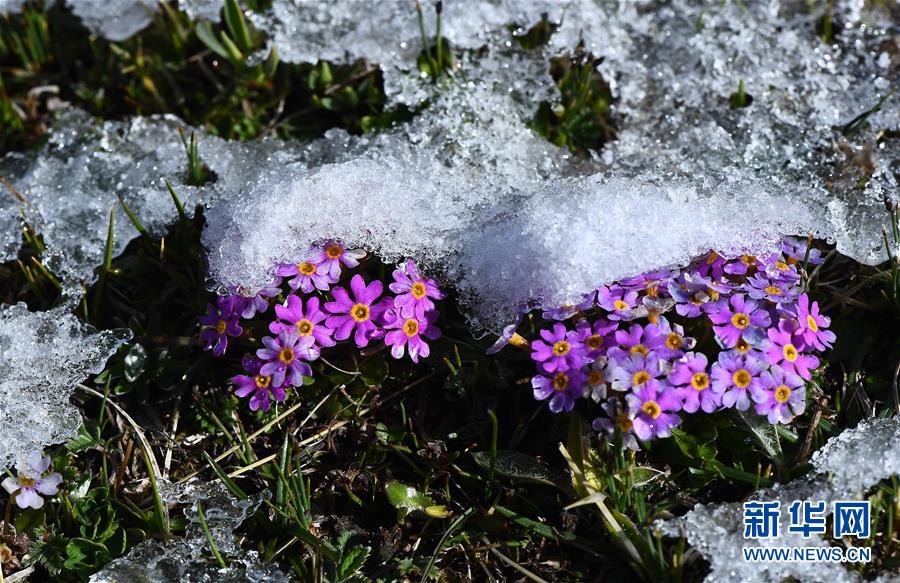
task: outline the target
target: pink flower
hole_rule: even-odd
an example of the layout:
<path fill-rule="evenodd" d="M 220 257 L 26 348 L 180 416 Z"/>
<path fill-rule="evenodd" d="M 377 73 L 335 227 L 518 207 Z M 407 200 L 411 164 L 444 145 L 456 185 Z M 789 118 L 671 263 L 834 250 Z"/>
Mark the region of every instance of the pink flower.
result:
<path fill-rule="evenodd" d="M 271 376 L 271 384 L 276 387 L 284 386 L 285 381 L 296 387 L 302 386 L 303 376 L 312 377 L 312 368 L 303 360 L 312 361 L 319 357 L 319 349 L 315 347 L 313 336 L 300 337 L 295 329 L 279 333 L 276 338 L 268 337 L 261 338 L 264 348 L 257 350 L 256 355 L 264 362 L 258 373 L 264 376 Z"/>
<path fill-rule="evenodd" d="M 295 295 L 288 295 L 284 305 L 275 305 L 275 312 L 280 321 L 274 321 L 270 323 L 269 330 L 276 334 L 295 328 L 300 337 L 312 336 L 318 346 L 327 347 L 335 346 L 335 342 L 332 338 L 333 330 L 322 323 L 329 316 L 320 309 L 320 300 L 316 297 L 308 298 L 305 309 L 301 298 Z"/>
<path fill-rule="evenodd" d="M 758 302 L 752 299 L 747 299 L 741 294 L 731 295 L 729 302 L 720 300 L 712 304 L 707 304 L 707 311 L 709 319 L 713 322 L 716 335 L 724 347 L 731 348 L 737 345 L 742 336 L 756 329 L 767 327 L 770 323 L 770 316 L 766 311 L 758 307 Z"/>
<path fill-rule="evenodd" d="M 798 328 L 794 333 L 800 339 L 804 349 L 810 347 L 820 351 L 831 347 L 836 338 L 834 333 L 826 329 L 830 324 L 830 318 L 820 314 L 818 303 L 814 302 L 810 305 L 808 294 L 801 294 L 796 309 L 796 315 L 798 323 Z"/>
<path fill-rule="evenodd" d="M 309 260 L 299 263 L 288 263 L 279 265 L 276 271 L 276 275 L 284 277 L 295 276 L 287 282 L 293 290 L 299 289 L 306 294 L 312 293 L 316 289 L 323 291 L 329 290 L 332 284 L 338 281 L 340 273 L 334 276 L 330 275 L 327 269 L 323 269 L 318 265 Z"/>
<path fill-rule="evenodd" d="M 352 334 L 358 347 L 363 348 L 372 340 L 381 338 L 384 333 L 378 321 L 392 305 L 392 298 L 385 298 L 379 301 L 383 291 L 383 284 L 376 280 L 367 285 L 361 275 L 357 274 L 351 279 L 350 288 L 353 294 L 352 300 L 345 288 L 337 287 L 332 291 L 335 301 L 325 303 L 325 309 L 332 314 L 325 323 L 335 331 L 334 336 L 335 340 L 347 340 Z"/>
<path fill-rule="evenodd" d="M 242 360 L 242 366 L 250 375 L 237 375 L 231 380 L 237 387 L 235 394 L 242 398 L 252 395 L 249 404 L 251 410 L 261 410 L 266 411 L 271 407 L 270 397 L 279 402 L 287 398 L 283 387 L 273 385 L 271 376 L 259 374 L 263 363 L 257 358 L 247 354 Z"/>
<path fill-rule="evenodd" d="M 786 370 L 807 380 L 811 379 L 811 371 L 819 367 L 819 361 L 815 356 L 802 354 L 794 343 L 795 336 L 791 333 L 792 324 L 787 321 L 781 321 L 777 329 L 772 327 L 767 331 L 768 341 L 765 353 L 769 364 L 781 366 Z"/>
<path fill-rule="evenodd" d="M 438 317 L 436 312 L 432 311 L 426 313 L 423 320 L 398 316 L 385 324 L 386 333 L 385 338 L 385 343 L 392 347 L 391 353 L 394 358 L 399 359 L 403 357 L 406 347 L 412 361 L 418 363 L 419 357 L 428 357 L 431 349 L 424 339 L 435 340 L 440 337 L 440 331 L 434 324 Z"/>
<path fill-rule="evenodd" d="M 365 251 L 358 249 L 346 249 L 342 244 L 335 242 L 331 242 L 326 244 L 322 250 L 312 260 L 319 270 L 326 274 L 335 281 L 340 278 L 342 264 L 348 268 L 356 268 L 359 264 L 359 260 L 365 256 Z"/>
<path fill-rule="evenodd" d="M 425 320 L 425 313 L 435 309 L 434 299 L 442 299 L 446 296 L 438 287 L 435 281 L 422 275 L 413 261 L 409 259 L 405 266 L 405 271 L 398 269 L 393 272 L 394 282 L 389 285 L 389 289 L 397 294 L 394 304 L 403 318 L 415 318 L 421 321 Z"/>

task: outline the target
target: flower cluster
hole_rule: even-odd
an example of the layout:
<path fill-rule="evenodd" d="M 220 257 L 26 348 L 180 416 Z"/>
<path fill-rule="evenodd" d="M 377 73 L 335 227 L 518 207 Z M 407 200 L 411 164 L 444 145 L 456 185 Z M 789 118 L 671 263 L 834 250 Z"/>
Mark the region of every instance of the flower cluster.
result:
<path fill-rule="evenodd" d="M 530 344 L 537 371 L 531 382 L 536 400 L 547 400 L 552 412 L 570 411 L 580 397 L 600 403 L 602 414 L 592 426 L 611 437 L 618 433 L 627 447 L 637 448 L 637 441 L 668 436 L 684 413 L 711 412 L 727 408 L 752 409 L 772 423 L 785 423 L 805 410 L 805 383 L 820 364 L 814 353 L 831 347 L 836 335 L 827 329 L 830 321 L 803 291 L 798 264 L 823 262 L 819 252 L 794 239 L 784 240 L 781 253 L 758 257 L 746 255 L 729 260 L 713 252 L 683 269 L 655 270 L 602 287 L 585 297 L 581 304 L 544 312 L 544 318 L 556 321 Z"/>
<path fill-rule="evenodd" d="M 434 302 L 445 297 L 434 280 L 423 275 L 411 259 L 394 272 L 386 294 L 384 284 L 378 280 L 369 282 L 359 273 L 352 275 L 346 288 L 339 285 L 344 272 L 357 267 L 366 252 L 346 248 L 335 241 L 313 250 L 303 262 L 278 265 L 273 281 L 252 298 L 234 294 L 218 297 L 201 319 L 201 336 L 205 349 L 220 357 L 227 350 L 229 339 L 246 335 L 240 320 L 249 320 L 267 312 L 270 303 L 274 303 L 274 317 L 268 323 L 269 336 L 262 337 L 260 349 L 243 357 L 242 364 L 245 374 L 234 376 L 235 395 L 250 398 L 249 405 L 252 410 L 269 410 L 272 400 L 284 401 L 287 388 L 301 386 L 304 378 L 314 375 L 310 363 L 318 359 L 322 351 L 345 341 L 361 349 L 381 340 L 391 348 L 391 355 L 398 360 L 407 354 L 414 363 L 431 354 L 428 341 L 437 339 L 441 334 L 435 323 L 439 315 Z"/>

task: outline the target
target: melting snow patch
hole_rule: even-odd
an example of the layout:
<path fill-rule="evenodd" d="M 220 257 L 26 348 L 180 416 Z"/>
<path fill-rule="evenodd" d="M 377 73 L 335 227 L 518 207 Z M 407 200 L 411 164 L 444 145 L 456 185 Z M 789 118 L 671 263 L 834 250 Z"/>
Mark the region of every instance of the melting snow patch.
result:
<path fill-rule="evenodd" d="M 126 330 L 95 332 L 61 307 L 45 312 L 30 312 L 22 303 L 11 306 L 0 306 L 0 444 L 0 467 L 9 466 L 22 456 L 51 444 L 59 443 L 74 437 L 81 422 L 79 413 L 69 400 L 75 384 L 84 381 L 89 375 L 101 372 L 107 360 L 132 334 Z"/>
<path fill-rule="evenodd" d="M 752 546 L 805 547 L 821 547 L 829 545 L 818 533 L 805 540 L 800 533 L 788 533 L 790 514 L 784 506 L 794 500 L 825 501 L 827 512 L 831 512 L 831 501 L 858 499 L 881 480 L 900 474 L 900 451 L 896 448 L 900 437 L 900 417 L 866 421 L 830 440 L 812 458 L 814 470 L 810 476 L 787 484 L 761 490 L 752 495 L 750 499 L 763 501 L 782 500 L 782 507 L 779 539 L 751 540 L 743 538 L 743 519 L 742 502 L 699 505 L 682 517 L 657 523 L 668 536 L 685 536 L 688 543 L 702 554 L 710 563 L 711 571 L 706 579 L 707 583 L 726 582 L 776 582 L 792 577 L 800 581 L 826 581 L 830 583 L 857 582 L 862 580 L 857 574 L 847 570 L 841 563 L 821 562 L 785 562 L 755 563 L 745 561 L 741 548 Z"/>
<path fill-rule="evenodd" d="M 160 493 L 164 503 L 186 505 L 185 512 L 188 523 L 184 537 L 170 540 L 164 544 L 154 541 L 146 541 L 136 546 L 125 556 L 113 561 L 90 578 L 91 583 L 114 583 L 122 581 L 144 581 L 148 583 L 175 583 L 183 581 L 241 583 L 248 581 L 267 583 L 286 583 L 290 579 L 273 564 L 261 563 L 256 551 L 242 551 L 235 542 L 234 532 L 262 503 L 263 498 L 259 496 L 240 501 L 231 496 L 220 482 L 203 482 L 192 480 L 177 486 L 165 481 L 160 481 Z M 198 506 L 202 507 L 211 536 L 229 564 L 223 569 L 204 558 L 211 556 L 209 543 L 200 526 Z"/>

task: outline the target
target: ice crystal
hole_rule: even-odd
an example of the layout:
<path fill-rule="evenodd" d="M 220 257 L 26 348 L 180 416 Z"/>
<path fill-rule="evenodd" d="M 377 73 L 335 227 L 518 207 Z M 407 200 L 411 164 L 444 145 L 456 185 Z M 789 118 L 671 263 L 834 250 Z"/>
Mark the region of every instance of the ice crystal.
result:
<path fill-rule="evenodd" d="M 165 504 L 186 506 L 184 511 L 188 522 L 184 537 L 171 539 L 164 544 L 153 541 L 146 541 L 136 546 L 125 556 L 113 561 L 89 579 L 93 583 L 113 583 L 121 581 L 145 581 L 149 583 L 174 583 L 182 581 L 240 583 L 246 581 L 258 581 L 264 583 L 283 583 L 290 579 L 274 565 L 261 562 L 256 551 L 244 551 L 236 545 L 234 532 L 247 517 L 258 509 L 264 498 L 257 496 L 242 500 L 235 499 L 220 482 L 201 482 L 195 479 L 181 485 L 176 485 L 164 480 L 160 482 L 160 494 Z M 205 559 L 211 555 L 210 545 L 200 525 L 198 507 L 202 508 L 212 538 L 222 555 L 228 559 L 228 567 L 222 568 Z"/>
<path fill-rule="evenodd" d="M 157 5 L 156 0 L 66 0 L 66 4 L 74 14 L 80 18 L 85 26 L 94 33 L 111 41 L 121 41 L 129 38 L 149 25 L 153 18 Z"/>
<path fill-rule="evenodd" d="M 847 570 L 841 563 L 822 562 L 818 563 L 784 562 L 756 563 L 744 561 L 741 548 L 749 546 L 820 547 L 829 545 L 818 533 L 807 539 L 800 534 L 788 532 L 790 514 L 783 506 L 794 500 L 825 501 L 827 512 L 832 512 L 831 501 L 858 499 L 881 480 L 900 474 L 900 453 L 895 446 L 900 436 L 900 418 L 894 417 L 866 421 L 830 440 L 813 456 L 812 463 L 814 469 L 809 476 L 786 484 L 759 490 L 750 499 L 763 501 L 782 500 L 782 507 L 779 539 L 750 540 L 743 538 L 743 515 L 741 502 L 699 505 L 682 517 L 658 523 L 663 532 L 672 536 L 684 535 L 688 543 L 702 554 L 710 563 L 711 571 L 706 579 L 707 583 L 722 582 L 778 582 L 791 577 L 801 581 L 857 582 L 862 580 L 857 574 Z"/>
<path fill-rule="evenodd" d="M 106 361 L 132 335 L 126 330 L 95 332 L 61 307 L 45 312 L 29 312 L 26 306 L 21 304 L 0 307 L 0 444 L 0 467 L 8 466 L 31 451 L 42 450 L 44 446 L 62 442 L 75 436 L 81 421 L 78 410 L 68 401 L 76 384 L 83 381 L 90 375 L 101 372 Z"/>

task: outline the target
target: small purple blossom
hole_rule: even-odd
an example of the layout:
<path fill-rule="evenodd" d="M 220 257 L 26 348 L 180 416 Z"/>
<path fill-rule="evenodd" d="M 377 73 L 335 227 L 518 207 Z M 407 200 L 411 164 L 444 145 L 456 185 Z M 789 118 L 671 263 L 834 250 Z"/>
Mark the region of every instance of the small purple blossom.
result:
<path fill-rule="evenodd" d="M 313 336 L 301 337 L 296 330 L 292 329 L 280 333 L 275 337 L 262 337 L 263 348 L 257 350 L 256 354 L 264 363 L 259 370 L 259 374 L 271 377 L 271 384 L 276 387 L 282 387 L 286 381 L 293 386 L 297 387 L 302 386 L 303 376 L 312 377 L 312 368 L 304 360 L 311 361 L 319 357 L 319 350 L 315 345 L 315 340 Z"/>
<path fill-rule="evenodd" d="M 803 380 L 796 375 L 779 367 L 775 366 L 768 371 L 763 372 L 760 377 L 760 386 L 752 391 L 751 396 L 756 403 L 755 408 L 756 413 L 767 416 L 770 423 L 787 423 L 805 410 L 805 395 Z"/>
<path fill-rule="evenodd" d="M 705 258 L 697 262 L 693 267 L 692 271 L 697 274 L 703 277 L 709 277 L 714 279 L 718 279 L 722 277 L 724 273 L 724 268 L 726 261 L 723 257 L 714 251 L 711 251 Z"/>
<path fill-rule="evenodd" d="M 243 306 L 240 315 L 244 319 L 250 319 L 266 311 L 269 305 L 268 299 L 278 296 L 281 292 L 282 279 L 276 276 L 269 284 L 264 287 L 252 297 L 241 297 L 238 301 Z"/>
<path fill-rule="evenodd" d="M 0 483 L 6 492 L 15 496 L 15 502 L 20 509 L 30 508 L 39 509 L 45 504 L 42 496 L 51 496 L 57 494 L 62 478 L 61 474 L 55 472 L 45 476 L 44 475 L 50 468 L 51 460 L 49 456 L 42 457 L 41 451 L 34 451 L 29 454 L 27 458 L 20 460 L 16 465 L 18 477 L 7 477 Z"/>
<path fill-rule="evenodd" d="M 329 347 L 334 346 L 335 342 L 332 338 L 333 330 L 323 323 L 329 315 L 320 309 L 320 301 L 318 297 L 311 297 L 307 299 L 305 309 L 302 298 L 292 294 L 288 296 L 283 305 L 275 305 L 275 312 L 278 320 L 269 323 L 269 330 L 276 334 L 290 330 L 295 329 L 300 337 L 312 336 L 315 340 L 316 345 L 322 347 Z"/>
<path fill-rule="evenodd" d="M 776 281 L 773 282 L 768 276 L 762 273 L 757 273 L 743 284 L 742 289 L 752 298 L 756 300 L 767 300 L 776 304 L 781 304 L 792 301 L 796 298 L 798 291 L 797 286 L 790 286 L 784 283 Z"/>
<path fill-rule="evenodd" d="M 430 353 L 430 348 L 424 339 L 435 340 L 440 337 L 440 331 L 434 324 L 438 317 L 437 312 L 431 311 L 424 314 L 425 320 L 420 320 L 413 318 L 405 318 L 399 315 L 385 324 L 386 333 L 385 338 L 385 343 L 392 347 L 391 353 L 394 358 L 399 359 L 403 357 L 405 349 L 408 348 L 409 355 L 413 362 L 418 363 L 419 357 L 427 358 Z"/>
<path fill-rule="evenodd" d="M 353 295 L 352 300 L 345 288 L 337 287 L 332 291 L 335 301 L 325 303 L 325 309 L 332 314 L 325 323 L 335 331 L 334 336 L 335 340 L 346 340 L 352 335 L 357 346 L 363 348 L 372 340 L 381 338 L 385 333 L 378 322 L 393 302 L 393 298 L 385 298 L 378 302 L 384 289 L 382 283 L 376 280 L 367 285 L 361 275 L 357 274 L 351 279 L 350 288 Z"/>
<path fill-rule="evenodd" d="M 801 263 L 805 260 L 812 265 L 816 265 L 824 263 L 824 258 L 821 257 L 821 250 L 811 247 L 811 240 L 790 237 L 786 237 L 782 242 L 782 249 L 784 253 L 788 258 L 788 263 Z"/>
<path fill-rule="evenodd" d="M 531 358 L 537 362 L 540 369 L 547 373 L 581 368 L 585 364 L 587 357 L 587 350 L 580 338 L 580 334 L 576 331 L 567 330 L 566 326 L 561 323 L 555 323 L 551 330 L 541 330 L 540 335 L 543 340 L 536 340 L 532 342 L 532 351 Z"/>
<path fill-rule="evenodd" d="M 321 251 L 312 261 L 318 268 L 336 281 L 340 277 L 341 269 L 341 264 L 351 269 L 359 266 L 359 260 L 365 257 L 365 251 L 358 249 L 346 249 L 341 243 L 335 242 L 330 242 L 325 245 Z"/>
<path fill-rule="evenodd" d="M 724 266 L 723 271 L 728 274 L 733 275 L 744 275 L 753 272 L 757 266 L 757 257 L 750 255 L 742 255 L 735 259 L 727 262 Z"/>
<path fill-rule="evenodd" d="M 708 359 L 704 354 L 700 353 L 689 352 L 674 364 L 671 372 L 668 377 L 669 383 L 678 388 L 683 410 L 688 413 L 693 413 L 702 408 L 703 412 L 710 413 L 718 409 L 721 405 L 721 394 L 710 390 L 711 382 L 708 371 Z"/>
<path fill-rule="evenodd" d="M 638 292 L 633 290 L 626 290 L 620 286 L 616 285 L 598 287 L 597 294 L 597 303 L 600 307 L 608 312 L 607 318 L 610 320 L 631 320 L 646 314 L 646 308 L 640 303 Z"/>
<path fill-rule="evenodd" d="M 294 290 L 300 289 L 303 292 L 308 294 L 317 289 L 323 291 L 329 290 L 331 286 L 338 281 L 340 273 L 334 276 L 330 275 L 327 269 L 322 268 L 314 262 L 308 260 L 300 263 L 288 263 L 279 265 L 276 271 L 276 275 L 284 277 L 294 276 L 288 281 L 288 285 Z"/>
<path fill-rule="evenodd" d="M 786 370 L 807 380 L 811 379 L 811 371 L 819 367 L 819 361 L 815 356 L 802 354 L 795 344 L 794 335 L 791 331 L 792 324 L 787 321 L 782 321 L 777 328 L 771 328 L 767 330 L 768 344 L 765 351 L 766 358 L 770 364 L 780 366 Z"/>
<path fill-rule="evenodd" d="M 726 407 L 735 407 L 739 410 L 743 411 L 748 409 L 750 405 L 749 393 L 760 386 L 759 375 L 766 368 L 764 363 L 751 353 L 741 354 L 735 351 L 725 351 L 720 354 L 717 362 L 712 366 L 711 375 L 712 390 L 722 396 L 722 404 Z"/>
<path fill-rule="evenodd" d="M 542 311 L 542 317 L 546 320 L 551 320 L 562 321 L 567 319 L 579 312 L 583 312 L 589 310 L 594 306 L 596 297 L 596 290 L 584 295 L 580 303 L 573 305 L 565 305 L 555 308 Z"/>
<path fill-rule="evenodd" d="M 610 375 L 611 386 L 614 390 L 621 391 L 639 388 L 656 378 L 661 377 L 663 373 L 658 356 L 654 352 L 650 352 L 646 355 L 636 352 L 618 361 Z"/>
<path fill-rule="evenodd" d="M 659 437 L 668 437 L 671 433 L 671 428 L 680 423 L 680 418 L 676 413 L 681 407 L 681 403 L 675 392 L 656 380 L 650 380 L 634 392 L 626 395 L 626 401 L 629 407 L 629 413 L 633 420 L 633 429 L 637 437 L 642 440 L 647 440 Z"/>
<path fill-rule="evenodd" d="M 586 369 L 586 376 L 585 397 L 589 397 L 596 402 L 606 398 L 610 380 L 609 360 L 604 356 L 600 356 L 593 362 L 588 365 Z"/>
<path fill-rule="evenodd" d="M 576 400 L 581 397 L 585 379 L 584 375 L 580 370 L 556 371 L 549 376 L 542 374 L 537 375 L 532 378 L 532 386 L 535 399 L 543 401 L 549 399 L 549 408 L 554 413 L 559 413 L 565 411 L 571 411 Z"/>
<path fill-rule="evenodd" d="M 603 318 L 599 318 L 592 323 L 586 320 L 580 322 L 575 326 L 580 340 L 586 348 L 588 358 L 596 358 L 616 344 L 613 335 L 618 326 L 618 322 L 609 322 Z"/>
<path fill-rule="evenodd" d="M 242 398 L 252 395 L 249 403 L 250 409 L 254 411 L 258 410 L 267 411 L 271 405 L 271 398 L 279 402 L 287 398 L 283 386 L 273 386 L 271 375 L 261 375 L 260 370 L 263 363 L 253 355 L 246 355 L 242 360 L 242 366 L 248 374 L 237 375 L 231 380 L 237 387 L 235 394 Z"/>
<path fill-rule="evenodd" d="M 618 399 L 612 398 L 606 401 L 601 407 L 606 416 L 597 418 L 592 422 L 592 427 L 595 431 L 605 433 L 609 440 L 613 439 L 617 431 L 621 437 L 623 446 L 637 452 L 638 444 L 633 432 L 634 426 L 633 421 L 628 412 L 620 407 Z"/>
<path fill-rule="evenodd" d="M 821 351 L 831 347 L 837 337 L 832 331 L 826 329 L 830 324 L 830 318 L 820 314 L 818 302 L 814 302 L 810 305 L 808 294 L 801 294 L 796 309 L 798 327 L 795 333 L 801 341 L 804 349 L 810 347 Z"/>
<path fill-rule="evenodd" d="M 756 300 L 746 298 L 741 294 L 733 294 L 728 302 L 720 300 L 706 306 L 708 317 L 713 322 L 716 335 L 724 347 L 729 348 L 736 346 L 743 335 L 755 328 L 763 328 L 768 326 L 771 320 L 768 312 L 760 308 Z"/>
<path fill-rule="evenodd" d="M 201 331 L 200 338 L 204 343 L 204 350 L 212 350 L 214 355 L 221 356 L 226 351 L 228 343 L 228 337 L 238 337 L 243 333 L 243 329 L 239 324 L 240 313 L 244 308 L 239 299 L 244 299 L 237 296 L 218 296 L 215 304 L 208 304 L 208 313 L 198 319 L 205 328 Z"/>
<path fill-rule="evenodd" d="M 405 265 L 405 271 L 398 269 L 393 272 L 394 282 L 389 285 L 389 289 L 398 295 L 394 298 L 394 305 L 402 317 L 408 319 L 413 318 L 424 322 L 426 313 L 435 309 L 435 305 L 433 301 L 442 299 L 446 296 L 438 287 L 435 281 L 422 275 L 413 261 L 409 259 Z"/>
<path fill-rule="evenodd" d="M 660 331 L 657 325 L 652 323 L 645 326 L 638 324 L 632 324 L 627 330 L 621 329 L 616 331 L 614 336 L 616 349 L 615 352 L 617 357 L 623 357 L 630 354 L 637 354 L 646 355 L 664 344 L 665 338 Z"/>
<path fill-rule="evenodd" d="M 692 349 L 696 343 L 696 339 L 686 336 L 683 327 L 678 324 L 671 324 L 665 317 L 660 317 L 656 326 L 658 335 L 661 341 L 654 349 L 660 357 L 667 359 L 677 358 L 683 355 L 685 351 Z"/>

